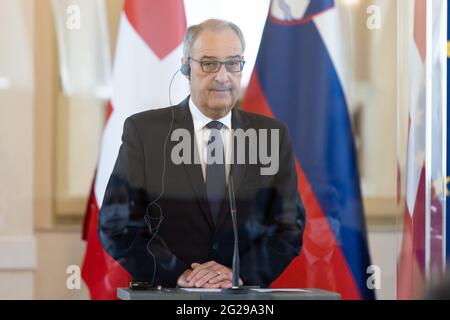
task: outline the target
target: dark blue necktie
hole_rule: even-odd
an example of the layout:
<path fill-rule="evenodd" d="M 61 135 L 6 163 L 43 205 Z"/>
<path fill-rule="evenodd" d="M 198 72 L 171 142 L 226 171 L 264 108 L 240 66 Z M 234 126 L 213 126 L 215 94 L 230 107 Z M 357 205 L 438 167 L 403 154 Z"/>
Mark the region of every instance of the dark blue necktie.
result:
<path fill-rule="evenodd" d="M 223 125 L 220 121 L 211 121 L 205 126 L 211 130 L 211 132 L 207 148 L 206 184 L 207 194 L 208 200 L 210 207 L 214 224 L 217 224 L 221 206 L 225 193 L 226 187 L 224 147 L 220 131 Z"/>

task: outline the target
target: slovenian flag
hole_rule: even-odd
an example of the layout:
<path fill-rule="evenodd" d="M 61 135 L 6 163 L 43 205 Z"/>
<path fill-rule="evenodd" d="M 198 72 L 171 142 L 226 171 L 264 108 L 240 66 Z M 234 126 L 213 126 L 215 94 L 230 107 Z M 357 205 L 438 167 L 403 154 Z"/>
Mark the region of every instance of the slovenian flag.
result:
<path fill-rule="evenodd" d="M 346 72 L 344 45 L 339 28 L 339 16 L 333 0 L 273 0 L 264 30 L 256 63 L 242 107 L 246 110 L 267 115 L 281 120 L 288 126 L 296 155 L 299 190 L 306 208 L 307 218 L 301 253 L 273 283 L 272 287 L 320 288 L 340 293 L 343 299 L 374 299 L 374 292 L 366 286 L 370 262 L 354 142 L 347 101 Z"/>

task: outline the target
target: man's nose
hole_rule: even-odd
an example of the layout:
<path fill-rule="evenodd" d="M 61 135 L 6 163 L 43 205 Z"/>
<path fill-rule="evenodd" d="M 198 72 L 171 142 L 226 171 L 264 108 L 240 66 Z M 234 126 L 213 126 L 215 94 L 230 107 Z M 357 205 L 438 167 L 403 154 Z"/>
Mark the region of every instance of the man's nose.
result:
<path fill-rule="evenodd" d="M 224 64 L 222 64 L 217 72 L 215 76 L 215 80 L 219 82 L 227 82 L 228 80 L 228 72 Z"/>

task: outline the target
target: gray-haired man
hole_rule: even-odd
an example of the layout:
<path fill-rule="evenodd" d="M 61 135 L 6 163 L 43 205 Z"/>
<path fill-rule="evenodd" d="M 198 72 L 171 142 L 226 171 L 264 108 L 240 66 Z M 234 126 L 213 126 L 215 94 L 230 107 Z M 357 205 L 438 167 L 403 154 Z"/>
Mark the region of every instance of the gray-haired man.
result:
<path fill-rule="evenodd" d="M 191 95 L 177 106 L 143 112 L 129 117 L 124 124 L 123 142 L 107 188 L 100 213 L 99 236 L 107 252 L 126 268 L 135 280 L 146 280 L 155 285 L 193 287 L 226 288 L 231 286 L 231 267 L 233 251 L 233 231 L 226 185 L 232 175 L 234 183 L 238 218 L 241 284 L 268 286 L 300 252 L 305 221 L 305 212 L 297 190 L 297 179 L 291 142 L 286 127 L 280 121 L 239 110 L 238 104 L 244 58 L 245 41 L 239 28 L 230 22 L 211 19 L 187 29 L 181 71 L 189 80 Z M 274 175 L 261 175 L 262 163 L 238 163 L 231 161 L 229 155 L 235 155 L 231 132 L 236 129 L 249 130 L 277 130 L 279 138 L 279 169 Z M 181 128 L 185 129 L 192 135 L 192 153 L 198 153 L 200 163 L 174 164 L 169 153 L 177 143 L 169 138 L 171 132 Z M 208 146 L 214 139 L 223 149 L 224 163 L 211 163 L 208 159 Z M 221 133 L 212 140 L 213 132 Z"/>

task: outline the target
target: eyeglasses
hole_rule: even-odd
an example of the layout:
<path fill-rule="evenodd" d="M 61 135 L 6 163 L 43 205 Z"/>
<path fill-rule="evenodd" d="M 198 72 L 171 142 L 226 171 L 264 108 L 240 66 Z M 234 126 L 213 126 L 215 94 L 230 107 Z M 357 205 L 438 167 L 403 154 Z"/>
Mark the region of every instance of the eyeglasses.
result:
<path fill-rule="evenodd" d="M 200 64 L 203 72 L 208 73 L 215 73 L 219 71 L 222 65 L 225 65 L 226 71 L 235 73 L 237 72 L 241 72 L 243 69 L 245 62 L 243 59 L 232 59 L 224 61 L 212 60 L 206 60 L 200 61 L 195 59 L 191 57 L 188 58 Z"/>

